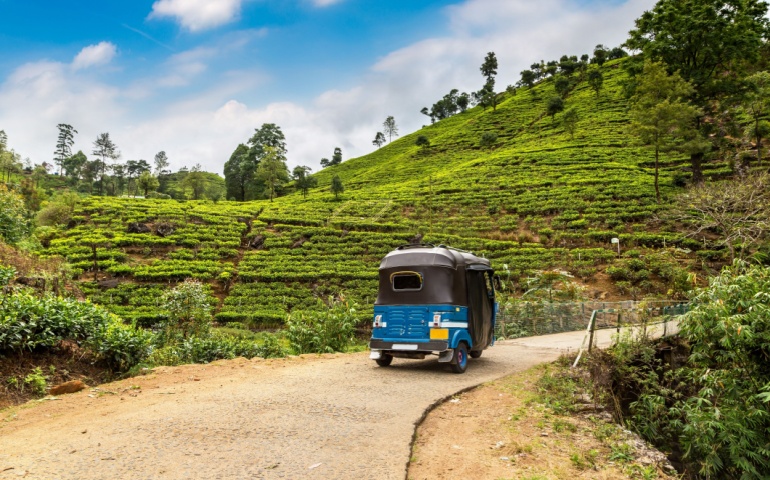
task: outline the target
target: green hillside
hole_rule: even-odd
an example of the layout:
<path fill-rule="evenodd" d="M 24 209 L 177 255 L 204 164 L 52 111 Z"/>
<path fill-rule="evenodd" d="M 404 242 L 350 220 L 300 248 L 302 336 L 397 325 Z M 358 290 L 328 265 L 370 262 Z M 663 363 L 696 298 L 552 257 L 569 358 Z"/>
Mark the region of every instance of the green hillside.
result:
<path fill-rule="evenodd" d="M 158 294 L 170 284 L 191 277 L 207 281 L 218 301 L 219 322 L 241 322 L 254 328 L 279 326 L 290 312 L 318 309 L 330 295 L 341 295 L 358 302 L 361 321 L 368 320 L 375 295 L 378 261 L 390 250 L 422 234 L 422 241 L 468 249 L 491 259 L 514 295 L 527 289 L 526 279 L 547 268 L 568 271 L 588 286 L 586 294 L 616 296 L 681 294 L 681 282 L 696 256 L 674 246 L 696 250 L 703 245 L 651 220 L 676 191 L 675 180 L 683 175 L 684 157 L 665 157 L 660 181 L 665 203 L 657 205 L 653 185 L 652 152 L 634 144 L 627 131 L 627 105 L 620 86 L 625 74 L 618 60 L 603 65 L 604 85 L 598 95 L 582 80 L 566 95 L 565 106 L 577 110 L 579 120 L 573 137 L 565 130 L 561 112 L 553 119 L 546 115 L 546 100 L 555 94 L 551 81 L 543 81 L 533 89 L 503 94 L 496 109 L 476 107 L 400 138 L 367 155 L 318 172 L 319 186 L 305 198 L 298 192 L 270 201 L 240 203 L 87 197 L 78 205 L 70 226 L 44 230 L 45 254 L 65 256 L 74 266 L 83 294 L 126 318 L 149 326 L 164 315 Z M 623 251 L 630 249 L 647 253 L 643 258 L 619 258 L 609 239 L 619 237 Z M 345 190 L 338 200 L 328 189 L 333 175 L 341 177 Z M 705 165 L 707 175 L 720 175 L 729 170 L 725 164 Z M 493 146 L 481 148 L 479 140 L 488 131 L 498 136 Z M 415 146 L 419 134 L 429 138 L 430 148 Z M 94 282 L 94 251 L 98 271 Z M 607 284 L 608 275 L 619 284 Z"/>

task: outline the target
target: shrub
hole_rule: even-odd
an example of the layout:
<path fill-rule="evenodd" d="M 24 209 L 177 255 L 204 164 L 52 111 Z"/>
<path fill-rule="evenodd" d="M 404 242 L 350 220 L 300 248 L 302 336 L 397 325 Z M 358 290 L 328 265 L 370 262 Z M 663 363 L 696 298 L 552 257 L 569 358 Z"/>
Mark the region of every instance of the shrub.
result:
<path fill-rule="evenodd" d="M 0 239 L 12 245 L 17 243 L 27 236 L 29 232 L 29 225 L 26 219 L 26 211 L 23 199 L 17 194 L 8 190 L 4 185 L 0 184 Z"/>
<path fill-rule="evenodd" d="M 493 132 L 484 132 L 481 136 L 479 141 L 479 145 L 486 148 L 490 147 L 494 145 L 498 138 L 497 134 Z"/>
<path fill-rule="evenodd" d="M 41 396 L 45 395 L 47 388 L 47 379 L 42 372 L 41 367 L 35 367 L 32 372 L 27 375 L 24 379 L 24 384 L 30 387 L 33 393 L 37 395 Z"/>
<path fill-rule="evenodd" d="M 184 338 L 195 335 L 202 336 L 208 334 L 212 323 L 211 312 L 212 308 L 209 302 L 209 298 L 200 282 L 188 279 L 164 295 L 163 302 L 170 313 L 168 321 L 164 326 L 167 338 L 171 338 L 177 334 L 181 334 Z"/>
<path fill-rule="evenodd" d="M 344 351 L 352 341 L 356 322 L 356 313 L 355 306 L 348 303 L 343 300 L 339 301 L 330 299 L 330 307 L 317 312 L 308 311 L 290 315 L 286 322 L 286 332 L 291 346 L 297 354 L 308 353 L 332 353 L 338 351 Z"/>

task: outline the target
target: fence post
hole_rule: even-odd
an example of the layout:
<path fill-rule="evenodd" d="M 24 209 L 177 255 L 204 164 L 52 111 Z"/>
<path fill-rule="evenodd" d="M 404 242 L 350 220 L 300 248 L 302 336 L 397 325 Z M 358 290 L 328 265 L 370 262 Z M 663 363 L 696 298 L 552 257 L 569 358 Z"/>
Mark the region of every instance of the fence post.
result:
<path fill-rule="evenodd" d="M 590 320 L 589 325 L 590 332 L 588 350 L 590 353 L 593 347 L 594 339 L 596 312 L 595 310 Z"/>

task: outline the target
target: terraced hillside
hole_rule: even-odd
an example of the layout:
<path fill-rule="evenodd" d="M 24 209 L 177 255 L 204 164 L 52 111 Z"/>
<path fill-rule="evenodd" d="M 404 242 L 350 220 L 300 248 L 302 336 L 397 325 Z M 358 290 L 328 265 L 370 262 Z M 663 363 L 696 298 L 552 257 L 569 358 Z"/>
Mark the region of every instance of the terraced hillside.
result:
<path fill-rule="evenodd" d="M 526 279 L 545 269 L 567 270 L 589 286 L 588 294 L 633 295 L 676 293 L 698 257 L 677 246 L 697 251 L 703 244 L 684 237 L 673 228 L 650 221 L 663 206 L 655 203 L 651 152 L 636 145 L 626 131 L 627 107 L 619 85 L 625 74 L 617 61 L 604 64 L 604 86 L 598 96 L 583 80 L 565 98 L 566 107 L 576 109 L 579 119 L 573 136 L 565 131 L 561 113 L 552 118 L 546 115 L 546 100 L 555 94 L 553 85 L 545 80 L 531 91 L 522 88 L 514 95 L 506 94 L 495 110 L 477 107 L 398 139 L 368 155 L 318 172 L 319 186 L 305 198 L 298 192 L 270 201 L 241 203 L 102 198 L 92 197 L 78 205 L 75 218 L 68 228 L 46 231 L 46 254 L 64 256 L 75 266 L 83 294 L 128 319 L 150 326 L 164 314 L 158 295 L 168 285 L 189 277 L 207 281 L 218 300 L 218 321 L 239 322 L 255 328 L 279 326 L 290 312 L 318 309 L 333 294 L 359 303 L 362 322 L 369 318 L 376 290 L 376 272 L 380 258 L 397 245 L 416 239 L 470 250 L 490 258 L 514 292 L 527 289 Z M 677 192 L 674 179 L 681 176 L 685 158 L 665 157 L 660 184 L 664 198 Z M 337 200 L 328 188 L 334 174 L 341 178 L 346 191 Z M 498 135 L 492 147 L 480 147 L 480 137 L 489 132 Z M 727 165 L 711 164 L 705 172 L 714 176 L 725 172 Z M 612 238 L 617 236 L 628 255 L 618 258 Z M 419 134 L 431 140 L 427 149 L 414 144 Z M 708 252 L 702 258 L 719 257 L 720 252 Z M 607 277 L 619 283 L 608 287 Z"/>

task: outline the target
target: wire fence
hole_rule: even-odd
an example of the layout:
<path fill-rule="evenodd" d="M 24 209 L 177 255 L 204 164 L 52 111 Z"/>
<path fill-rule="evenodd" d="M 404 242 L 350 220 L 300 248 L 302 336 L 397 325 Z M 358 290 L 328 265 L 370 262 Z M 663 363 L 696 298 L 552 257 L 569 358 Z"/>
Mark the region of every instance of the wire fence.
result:
<path fill-rule="evenodd" d="M 615 328 L 619 330 L 625 326 L 643 326 L 663 322 L 664 328 L 673 317 L 685 313 L 689 310 L 689 304 L 674 301 L 656 300 L 648 301 L 599 302 L 594 301 L 561 303 L 543 302 L 512 302 L 501 305 L 496 319 L 495 334 L 498 339 L 517 338 L 573 331 L 586 330 L 593 317 L 592 330 Z"/>

